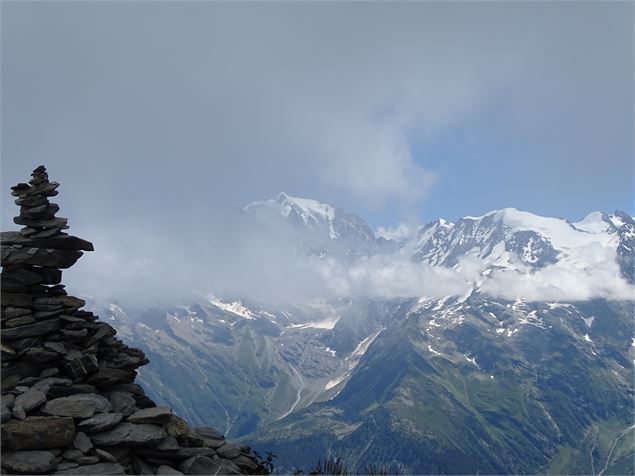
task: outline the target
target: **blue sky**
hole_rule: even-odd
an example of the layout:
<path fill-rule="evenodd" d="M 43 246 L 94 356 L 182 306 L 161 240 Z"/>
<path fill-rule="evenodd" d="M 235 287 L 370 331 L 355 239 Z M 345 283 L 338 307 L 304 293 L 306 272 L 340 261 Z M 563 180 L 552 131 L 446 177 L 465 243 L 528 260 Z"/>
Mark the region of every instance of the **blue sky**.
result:
<path fill-rule="evenodd" d="M 8 198 L 8 188 L 42 162 L 63 185 L 59 199 L 62 211 L 81 231 L 132 225 L 166 234 L 185 226 L 212 233 L 215 214 L 284 191 L 329 202 L 359 213 L 374 226 L 481 214 L 494 208 L 515 207 L 542 214 L 581 219 L 588 211 L 622 209 L 633 214 L 633 4 L 625 2 L 326 3 L 254 3 L 4 2 L 2 14 L 2 148 L 3 230 L 10 226 L 15 209 Z"/>

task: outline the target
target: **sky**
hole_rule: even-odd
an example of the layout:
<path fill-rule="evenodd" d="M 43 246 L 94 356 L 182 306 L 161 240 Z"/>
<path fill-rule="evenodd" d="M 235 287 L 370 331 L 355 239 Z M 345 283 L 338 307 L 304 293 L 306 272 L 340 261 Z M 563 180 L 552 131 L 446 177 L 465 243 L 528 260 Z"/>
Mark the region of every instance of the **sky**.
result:
<path fill-rule="evenodd" d="M 109 246 L 143 247 L 162 242 L 175 246 L 216 233 L 215 225 L 226 211 L 283 192 L 317 199 L 359 213 L 373 228 L 422 223 L 441 217 L 451 220 L 507 207 L 577 220 L 594 210 L 635 212 L 633 149 L 633 5 L 629 2 L 299 2 L 6 2 L 2 3 L 2 144 L 2 229 L 16 229 L 11 220 L 17 210 L 9 198 L 9 186 L 26 179 L 34 167 L 45 163 L 52 180 L 60 181 L 60 216 L 70 216 L 71 230 L 109 252 Z"/>

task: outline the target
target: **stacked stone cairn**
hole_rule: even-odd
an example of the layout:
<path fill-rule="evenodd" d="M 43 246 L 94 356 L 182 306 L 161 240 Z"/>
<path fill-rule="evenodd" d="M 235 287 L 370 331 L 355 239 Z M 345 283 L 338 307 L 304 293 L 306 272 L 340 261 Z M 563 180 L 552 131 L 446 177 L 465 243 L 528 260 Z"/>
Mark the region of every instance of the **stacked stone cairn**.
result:
<path fill-rule="evenodd" d="M 249 448 L 228 443 L 218 431 L 205 427 L 191 428 L 168 408 L 156 405 L 135 382 L 136 369 L 148 362 L 141 350 L 127 346 L 115 337 L 116 331 L 83 308 L 85 301 L 67 294 L 61 282 L 61 269 L 69 268 L 87 251 L 94 251 L 91 243 L 63 232 L 67 227 L 67 219 L 54 217 L 59 206 L 48 201 L 57 194 L 58 183 L 50 182 L 44 165 L 34 169 L 31 181 L 11 187 L 21 214 L 13 220 L 24 227 L 18 232 L 2 232 L 1 237 L 1 395 L 2 474 L 51 474 L 66 475 L 123 474 L 264 474 L 265 469 Z"/>

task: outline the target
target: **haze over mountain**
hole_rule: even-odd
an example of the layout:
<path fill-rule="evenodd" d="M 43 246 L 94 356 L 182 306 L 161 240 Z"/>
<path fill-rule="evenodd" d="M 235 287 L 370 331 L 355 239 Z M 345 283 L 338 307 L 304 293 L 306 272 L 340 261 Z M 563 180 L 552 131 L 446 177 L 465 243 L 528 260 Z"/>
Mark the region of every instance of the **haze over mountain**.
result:
<path fill-rule="evenodd" d="M 93 302 L 130 342 L 143 348 L 152 362 L 139 376 L 154 398 L 171 406 L 193 422 L 213 425 L 264 450 L 275 450 L 281 471 L 313 465 L 316 454 L 343 455 L 361 471 L 371 461 L 410 473 L 515 473 L 557 472 L 613 474 L 632 470 L 632 411 L 633 400 L 632 378 L 635 341 L 633 268 L 635 220 L 625 212 L 592 213 L 578 223 L 540 216 L 510 208 L 449 222 L 441 219 L 424 225 L 407 240 L 395 241 L 376 237 L 361 218 L 334 206 L 282 193 L 268 199 L 228 213 L 225 230 L 229 242 L 248 236 L 240 246 L 279 242 L 275 252 L 279 268 L 291 260 L 298 267 L 283 269 L 292 290 L 296 280 L 314 284 L 306 294 L 287 294 L 284 301 L 265 294 L 255 297 L 250 289 L 209 289 L 207 294 L 158 305 L 130 305 L 124 301 Z M 259 257 L 224 245 L 241 256 Z M 250 270 L 257 275 L 260 261 L 255 260 Z"/>

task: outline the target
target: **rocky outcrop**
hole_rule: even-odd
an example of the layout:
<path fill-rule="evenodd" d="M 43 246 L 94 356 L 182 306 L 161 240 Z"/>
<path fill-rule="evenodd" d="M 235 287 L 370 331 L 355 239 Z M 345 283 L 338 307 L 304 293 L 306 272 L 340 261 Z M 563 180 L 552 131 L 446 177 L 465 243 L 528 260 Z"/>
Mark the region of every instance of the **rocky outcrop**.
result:
<path fill-rule="evenodd" d="M 50 181 L 43 165 L 34 170 L 31 181 L 11 187 L 21 214 L 13 222 L 25 226 L 18 232 L 3 232 L 1 236 L 2 291 L 1 338 L 2 362 L 1 407 L 2 427 L 2 473 L 7 474 L 261 474 L 266 470 L 249 448 L 226 442 L 223 435 L 211 428 L 191 428 L 168 408 L 157 406 L 135 382 L 138 368 L 148 362 L 141 350 L 127 346 L 117 339 L 115 329 L 83 308 L 85 301 L 68 295 L 61 282 L 62 270 L 70 267 L 87 251 L 94 251 L 91 243 L 65 233 L 68 219 L 54 217 L 60 206 L 49 202 L 49 197 L 57 195 L 58 183 Z"/>

